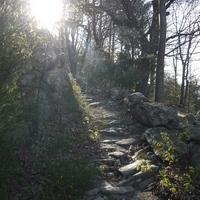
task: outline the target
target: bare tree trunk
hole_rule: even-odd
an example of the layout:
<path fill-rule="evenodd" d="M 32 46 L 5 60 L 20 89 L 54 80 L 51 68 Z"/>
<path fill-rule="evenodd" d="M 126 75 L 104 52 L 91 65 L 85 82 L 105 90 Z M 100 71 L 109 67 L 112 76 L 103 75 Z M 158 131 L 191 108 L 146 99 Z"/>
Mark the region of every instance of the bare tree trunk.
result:
<path fill-rule="evenodd" d="M 174 53 L 173 56 L 173 60 L 174 74 L 174 92 L 173 93 L 175 99 L 177 96 L 177 64 L 178 60 L 177 56 L 178 56 L 178 52 L 176 49 L 176 56 Z"/>
<path fill-rule="evenodd" d="M 89 43 L 91 39 L 91 31 L 89 27 L 87 30 L 87 34 L 85 44 L 84 51 L 81 58 L 81 66 L 83 67 L 85 63 L 86 56 L 89 48 Z"/>
<path fill-rule="evenodd" d="M 159 28 L 160 32 L 159 44 L 158 51 L 157 65 L 156 78 L 156 86 L 155 101 L 160 102 L 164 102 L 164 65 L 165 51 L 166 33 L 166 13 L 165 0 L 158 0 L 159 4 L 159 8 L 160 26 Z"/>
<path fill-rule="evenodd" d="M 179 38 L 179 42 L 180 56 L 182 64 L 183 69 L 182 70 L 182 78 L 181 91 L 180 104 L 184 106 L 186 105 L 187 94 L 188 90 L 188 83 L 189 67 L 190 59 L 191 57 L 190 52 L 192 41 L 192 35 L 189 39 L 189 41 L 187 51 L 186 57 L 184 60 L 183 53 L 181 47 L 180 43 L 181 45 L 180 36 Z M 185 80 L 186 82 L 186 87 L 185 84 Z"/>
<path fill-rule="evenodd" d="M 185 103 L 187 103 L 187 99 L 189 86 L 189 81 L 187 79 L 186 82 L 185 92 L 184 99 L 184 105 L 188 105 Z"/>
<path fill-rule="evenodd" d="M 112 60 L 114 63 L 115 51 L 115 26 L 112 22 L 112 27 L 111 25 L 112 29 L 112 51 L 111 56 L 112 54 L 111 58 L 112 56 Z"/>
<path fill-rule="evenodd" d="M 148 87 L 149 73 L 146 73 L 143 78 L 136 86 L 135 92 L 136 91 L 137 92 L 141 92 L 144 96 L 148 97 Z"/>

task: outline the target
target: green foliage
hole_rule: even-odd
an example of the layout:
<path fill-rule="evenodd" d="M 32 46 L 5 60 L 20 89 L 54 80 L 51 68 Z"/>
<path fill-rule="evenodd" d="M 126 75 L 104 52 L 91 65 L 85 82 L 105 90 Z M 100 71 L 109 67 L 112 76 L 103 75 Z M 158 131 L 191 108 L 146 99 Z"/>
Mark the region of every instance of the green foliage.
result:
<path fill-rule="evenodd" d="M 8 140 L 5 136 L 6 135 L 0 134 L 0 161 L 1 159 L 0 166 L 0 188 L 1 198 L 4 199 L 9 199 L 9 186 L 12 180 L 12 174 L 15 170 L 14 166 L 11 163 L 12 156 L 14 152 L 14 148 L 13 143 Z"/>
<path fill-rule="evenodd" d="M 15 129 L 17 124 L 20 119 L 21 115 L 21 104 L 19 103 L 20 99 L 19 85 L 18 85 L 20 78 L 21 73 L 21 69 L 25 66 L 27 59 L 31 57 L 34 47 L 36 43 L 35 36 L 33 28 L 34 25 L 30 18 L 28 14 L 28 10 L 24 0 L 16 0 L 14 4 L 12 0 L 6 0 L 1 2 L 0 9 L 0 30 L 1 28 L 0 41 L 1 44 L 0 49 L 0 97 L 1 95 L 0 104 L 0 119 L 1 117 L 0 126 L 0 134 L 4 131 L 11 129 Z"/>
<path fill-rule="evenodd" d="M 142 160 L 142 163 L 137 166 L 137 167 L 138 172 L 139 170 L 143 172 L 143 173 L 152 172 L 152 168 L 156 165 L 153 165 L 149 162 L 151 161 L 146 160 Z"/>
<path fill-rule="evenodd" d="M 162 140 L 159 142 L 153 141 L 153 145 L 154 147 L 159 153 L 158 152 L 159 156 L 163 159 L 161 160 L 168 162 L 170 166 L 173 163 L 178 161 L 177 158 L 178 160 L 176 153 L 176 146 L 175 148 L 176 144 L 175 143 L 172 139 L 169 133 L 165 132 L 161 132 Z M 163 149 L 160 151 L 158 150 Z"/>
<path fill-rule="evenodd" d="M 64 95 L 64 101 L 66 105 L 62 107 L 63 111 L 58 114 L 63 117 L 63 112 L 68 111 L 64 121 L 62 121 L 56 118 L 52 121 L 47 121 L 48 114 L 42 112 L 42 100 L 39 96 L 31 99 L 22 98 L 16 85 L 7 87 L 6 93 L 9 94 L 8 100 L 2 98 L 1 116 L 4 116 L 1 120 L 1 131 L 7 131 L 6 134 L 0 134 L 0 158 L 2 161 L 0 165 L 0 190 L 2 199 L 13 199 L 17 197 L 20 199 L 79 199 L 87 189 L 95 185 L 95 175 L 97 171 L 96 167 L 83 158 L 87 153 L 84 147 L 84 141 L 91 142 L 98 134 L 98 129 L 89 114 L 89 108 L 84 103 L 80 88 L 77 84 L 75 79 L 71 78 L 71 87 Z M 13 132 L 8 132 L 9 126 L 15 123 L 19 122 L 25 120 L 31 134 L 31 138 L 27 132 L 26 128 L 21 126 L 19 130 L 14 129 Z M 17 109 L 18 113 L 13 110 L 14 105 L 18 105 Z M 10 118 L 7 124 L 3 123 Z M 12 118 L 9 116 L 14 113 Z M 42 135 L 42 139 L 38 136 Z"/>
<path fill-rule="evenodd" d="M 25 121 L 27 126 L 28 126 L 30 135 L 35 138 L 39 139 L 39 135 L 42 133 L 44 126 L 45 119 L 46 121 L 48 117 L 48 112 L 44 113 L 43 110 L 44 105 L 43 105 L 42 101 L 43 100 L 38 97 L 34 97 L 36 98 L 31 99 L 31 101 L 25 100 L 22 105 L 22 109 L 23 111 L 21 119 Z"/>
<path fill-rule="evenodd" d="M 68 107 L 70 111 L 70 112 L 74 112 L 79 111 L 80 107 L 79 102 L 78 104 L 78 99 L 75 98 L 75 96 L 74 91 L 73 91 L 71 86 L 67 89 L 68 90 L 64 92 L 64 98 L 65 98 L 68 105 Z"/>
<path fill-rule="evenodd" d="M 154 56 L 151 56 L 141 57 L 137 59 L 130 58 L 128 54 L 124 53 L 120 53 L 118 57 L 118 59 L 114 73 L 113 79 L 115 84 L 121 85 L 123 87 L 131 89 L 141 80 L 146 73 L 146 72 L 150 72 L 154 70 L 155 68 L 155 60 Z"/>
<path fill-rule="evenodd" d="M 184 157 L 184 162 L 182 162 L 179 157 L 178 159 L 175 155 L 176 148 L 176 144 L 172 139 L 171 141 L 170 135 L 166 133 L 162 133 L 162 137 L 165 142 L 165 143 L 169 144 L 169 146 L 167 150 L 163 152 L 162 156 L 163 156 L 165 163 L 163 167 L 159 172 L 159 181 L 157 191 L 158 189 L 158 193 L 164 194 L 164 195 L 174 199 L 178 199 L 190 194 L 194 191 L 196 178 L 198 175 L 199 169 L 191 166 L 187 165 L 186 157 Z M 186 142 L 190 141 L 190 133 L 188 129 L 186 129 L 186 131 L 182 133 L 177 133 L 178 137 Z M 163 143 L 159 143 L 159 148 L 163 146 Z M 189 152 L 189 147 L 188 150 Z"/>
<path fill-rule="evenodd" d="M 6 84 L 1 88 L 0 93 L 1 98 L 0 99 L 0 134 L 8 130 L 16 129 L 18 126 L 18 122 L 22 113 L 20 104 L 19 103 L 17 100 L 18 100 L 18 86 L 17 88 L 15 81 L 14 83 Z"/>
<path fill-rule="evenodd" d="M 61 191 L 64 190 L 69 194 L 67 195 L 73 195 L 73 197 L 83 195 L 83 193 L 94 185 L 95 175 L 97 171 L 96 168 L 85 160 L 81 158 L 74 158 L 70 160 L 63 160 L 56 168 L 54 174 L 56 178 L 57 175 L 57 180 L 55 179 L 53 187 L 57 189 L 57 186 Z"/>
<path fill-rule="evenodd" d="M 190 129 L 188 128 L 186 128 L 184 132 L 179 132 L 177 133 L 178 137 L 182 139 L 183 141 L 187 142 L 191 139 L 190 134 Z"/>
<path fill-rule="evenodd" d="M 70 110 L 74 112 L 80 110 L 81 110 L 85 113 L 89 112 L 89 108 L 85 102 L 84 103 L 84 98 L 82 94 L 81 89 L 76 80 L 72 75 L 71 73 L 69 76 L 70 84 L 69 89 L 66 91 L 64 95 L 69 108 L 70 108 Z"/>
<path fill-rule="evenodd" d="M 187 113 L 191 113 L 196 114 L 197 111 L 200 110 L 199 92 L 200 84 L 199 86 L 198 80 L 192 79 L 189 84 L 189 89 L 186 101 L 185 109 Z"/>
<path fill-rule="evenodd" d="M 165 77 L 165 98 L 168 103 L 175 105 L 179 105 L 180 101 L 180 86 L 175 78 L 171 78 L 171 76 L 169 75 Z"/>
<path fill-rule="evenodd" d="M 84 76 L 87 83 L 89 87 L 101 87 L 105 88 L 110 86 L 111 84 L 112 86 L 112 80 L 113 72 L 115 67 L 113 61 L 112 63 L 109 57 L 107 52 L 101 51 L 88 56 L 87 61 L 87 62 L 84 67 L 82 73 L 83 77 Z"/>
<path fill-rule="evenodd" d="M 95 176 L 97 172 L 97 168 L 82 157 L 83 153 L 81 144 L 86 140 L 86 138 L 80 137 L 75 137 L 71 136 L 67 133 L 63 135 L 58 135 L 55 137 L 49 137 L 49 139 L 41 142 L 32 138 L 25 133 L 22 132 L 13 136 L 12 133 L 8 135 L 0 135 L 0 157 L 1 161 L 0 168 L 0 190 L 2 199 L 13 199 L 17 196 L 21 199 L 28 199 L 32 198 L 37 199 L 77 199 L 81 197 L 85 191 L 94 186 L 95 180 Z"/>
<path fill-rule="evenodd" d="M 161 192 L 166 193 L 171 193 L 171 197 L 178 198 L 183 197 L 187 194 L 191 193 L 194 189 L 194 183 L 195 169 L 191 166 L 188 167 L 188 170 L 182 170 L 181 168 L 177 168 L 169 166 L 168 166 L 164 169 L 159 171 L 160 179 Z"/>
<path fill-rule="evenodd" d="M 0 27 L 1 31 L 0 40 L 1 45 L 0 48 L 0 68 L 1 72 L 0 77 L 0 86 L 5 83 L 9 81 L 16 75 L 16 71 L 20 69 L 23 65 L 22 63 L 31 56 L 33 49 L 35 45 L 35 38 L 34 31 L 32 27 L 33 24 L 28 15 L 28 11 L 25 4 L 24 0 L 16 0 L 14 5 L 11 0 L 5 0 L 0 6 Z"/>
<path fill-rule="evenodd" d="M 133 89 L 133 88 L 140 79 L 141 79 L 142 75 L 140 70 L 133 68 L 135 67 L 131 67 L 129 68 L 125 71 L 124 71 L 120 69 L 115 71 L 113 78 L 115 83 L 122 86 L 123 87 Z"/>

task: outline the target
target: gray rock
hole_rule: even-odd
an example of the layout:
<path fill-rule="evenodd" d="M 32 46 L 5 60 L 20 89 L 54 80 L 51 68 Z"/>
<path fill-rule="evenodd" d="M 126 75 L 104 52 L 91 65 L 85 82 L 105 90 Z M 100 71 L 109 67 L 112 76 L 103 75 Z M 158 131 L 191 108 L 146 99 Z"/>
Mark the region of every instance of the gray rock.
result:
<path fill-rule="evenodd" d="M 118 139 L 106 139 L 100 142 L 103 143 L 112 144 L 118 141 Z"/>
<path fill-rule="evenodd" d="M 133 104 L 129 101 L 128 97 L 124 97 L 123 102 L 122 100 L 122 104 L 126 107 L 124 108 L 128 108 Z"/>
<path fill-rule="evenodd" d="M 93 102 L 89 104 L 89 106 L 94 107 L 102 106 L 104 104 L 101 102 Z"/>
<path fill-rule="evenodd" d="M 139 104 L 131 106 L 131 114 L 135 119 L 144 124 L 152 127 L 159 126 L 166 126 L 170 127 L 171 126 L 173 127 L 178 125 L 178 120 L 177 113 L 176 109 L 172 106 L 168 106 L 155 104 Z"/>
<path fill-rule="evenodd" d="M 51 88 L 58 92 L 61 92 L 64 87 L 65 87 L 66 79 L 67 75 L 65 70 L 63 69 L 55 68 L 51 70 L 47 73 L 46 77 L 46 81 Z"/>
<path fill-rule="evenodd" d="M 144 161 L 140 160 L 139 160 L 135 161 L 135 162 L 124 166 L 118 169 L 119 173 L 120 171 L 124 177 L 127 177 L 134 174 L 138 172 L 137 167 Z"/>
<path fill-rule="evenodd" d="M 102 193 L 105 194 L 116 194 L 123 195 L 128 194 L 134 192 L 134 188 L 130 186 L 119 187 L 115 187 L 107 186 L 106 187 L 102 187 L 101 190 Z"/>
<path fill-rule="evenodd" d="M 142 189 L 146 189 L 149 185 L 155 181 L 155 176 L 153 177 L 151 177 L 147 179 L 146 180 L 141 182 L 140 184 L 139 182 L 139 187 Z"/>
<path fill-rule="evenodd" d="M 137 173 L 132 176 L 130 176 L 126 179 L 122 181 L 117 184 L 118 188 L 120 185 L 120 187 L 124 186 L 133 185 L 136 183 L 138 184 L 138 183 L 142 182 L 144 177 L 144 173 L 140 172 Z M 151 175 L 147 174 L 145 176 L 146 178 L 150 178 L 148 177 Z"/>
<path fill-rule="evenodd" d="M 92 161 L 95 162 L 102 163 L 108 165 L 112 165 L 116 162 L 115 161 L 114 159 L 104 158 L 106 159 L 96 159 Z"/>
<path fill-rule="evenodd" d="M 117 186 L 124 186 L 137 184 L 137 186 L 140 182 L 141 183 L 147 179 L 153 176 L 155 176 L 155 173 L 156 175 L 159 168 L 158 166 L 152 164 L 151 167 L 151 171 L 148 171 L 144 172 L 140 171 L 131 176 L 130 176 L 126 179 L 118 183 Z"/>
<path fill-rule="evenodd" d="M 130 145 L 134 145 L 138 143 L 140 141 L 138 139 L 134 138 L 126 138 L 128 139 L 123 139 L 116 142 L 116 144 L 117 144 L 124 147 L 125 148 L 129 148 Z"/>
<path fill-rule="evenodd" d="M 200 145 L 192 145 L 191 147 L 190 145 L 191 151 L 191 155 L 188 156 L 191 156 L 186 159 L 190 160 L 189 159 L 191 160 L 191 165 L 194 167 L 199 167 L 200 165 L 200 158 L 199 160 L 200 156 Z"/>
<path fill-rule="evenodd" d="M 198 142 L 200 142 L 200 126 L 198 125 L 194 126 L 191 126 L 187 127 L 189 130 L 189 136 L 190 140 Z"/>
<path fill-rule="evenodd" d="M 136 154 L 131 158 L 134 159 L 146 159 L 148 157 L 147 153 L 152 151 L 152 150 L 151 146 L 146 146 L 146 147 L 141 149 L 134 153 Z"/>
<path fill-rule="evenodd" d="M 122 119 L 121 122 L 122 125 L 130 126 L 131 125 L 134 123 L 134 120 L 130 119 Z"/>
<path fill-rule="evenodd" d="M 166 152 L 168 152 L 175 157 L 173 158 L 176 159 L 177 159 L 187 154 L 187 145 L 173 132 L 168 130 L 168 129 L 161 127 L 157 128 L 153 128 L 147 129 L 145 133 L 144 133 L 148 142 L 151 146 L 153 149 L 154 153 L 158 156 L 164 161 L 166 161 Z"/>
<path fill-rule="evenodd" d="M 98 197 L 93 200 L 106 200 L 102 197 Z"/>
<path fill-rule="evenodd" d="M 119 151 L 115 151 L 115 152 L 108 153 L 108 155 L 114 158 L 118 158 L 122 161 L 124 161 L 126 159 L 127 155 L 123 152 Z"/>
<path fill-rule="evenodd" d="M 95 90 L 94 88 L 93 94 L 101 96 L 103 93 L 102 89 L 96 88 Z"/>
<path fill-rule="evenodd" d="M 120 159 L 117 159 L 115 163 L 115 167 L 116 166 L 118 167 L 122 165 Z"/>
<path fill-rule="evenodd" d="M 124 98 L 125 91 L 121 88 L 119 87 L 113 87 L 115 88 L 111 88 L 110 94 L 111 92 L 111 98 L 115 100 L 119 100 Z"/>
<path fill-rule="evenodd" d="M 111 127 L 117 127 L 121 126 L 121 120 L 114 120 L 110 122 L 109 125 Z"/>
<path fill-rule="evenodd" d="M 132 145 L 131 144 L 128 150 L 128 154 L 132 156 L 133 155 L 135 154 L 135 147 Z"/>
<path fill-rule="evenodd" d="M 128 100 L 132 103 L 135 103 L 133 104 L 138 103 L 149 102 L 148 98 L 146 98 L 143 94 L 139 92 L 134 92 L 136 93 L 133 93 L 128 96 Z"/>
<path fill-rule="evenodd" d="M 113 127 L 128 126 L 133 124 L 135 122 L 131 119 L 124 119 L 120 120 L 114 120 L 109 123 L 109 126 L 112 127 Z"/>
<path fill-rule="evenodd" d="M 110 108 L 115 107 L 119 105 L 119 103 L 114 101 L 108 101 L 105 106 L 106 108 Z"/>
<path fill-rule="evenodd" d="M 94 196 L 98 194 L 100 190 L 100 188 L 97 188 L 90 190 L 85 193 L 85 194 L 87 197 L 91 197 Z"/>
<path fill-rule="evenodd" d="M 106 175 L 109 177 L 114 177 L 115 176 L 114 172 L 108 172 Z"/>
<path fill-rule="evenodd" d="M 126 149 L 125 149 L 120 146 L 115 144 L 111 144 L 101 143 L 100 145 L 102 149 L 104 149 L 108 151 L 108 150 L 111 151 L 117 151 L 126 152 Z"/>
<path fill-rule="evenodd" d="M 123 136 L 124 135 L 122 131 L 120 130 L 123 130 L 118 128 L 118 129 L 109 128 L 105 128 L 107 129 L 99 130 L 99 133 L 104 135 L 112 137 L 110 136 Z"/>
<path fill-rule="evenodd" d="M 187 116 L 182 119 L 186 120 L 189 124 L 194 125 L 200 125 L 200 117 L 198 116 L 196 116 L 192 114 L 188 114 Z"/>

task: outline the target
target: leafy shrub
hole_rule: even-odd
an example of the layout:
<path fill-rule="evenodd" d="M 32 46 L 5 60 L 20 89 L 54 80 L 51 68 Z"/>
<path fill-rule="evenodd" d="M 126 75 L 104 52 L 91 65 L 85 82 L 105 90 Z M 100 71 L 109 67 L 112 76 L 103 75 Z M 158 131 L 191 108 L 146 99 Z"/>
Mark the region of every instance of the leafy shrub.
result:
<path fill-rule="evenodd" d="M 190 159 L 190 156 L 184 157 L 184 161 L 180 160 L 183 158 L 177 158 L 174 153 L 176 150 L 176 143 L 172 140 L 170 138 L 169 134 L 163 132 L 162 137 L 162 139 L 166 142 L 164 143 L 170 144 L 167 150 L 163 153 L 165 163 L 163 164 L 162 168 L 159 172 L 159 177 L 158 175 L 159 180 L 155 190 L 158 195 L 165 196 L 164 198 L 181 199 L 188 195 L 191 195 L 195 189 L 196 182 L 197 178 L 199 175 L 199 169 L 195 167 L 189 165 L 190 161 L 185 159 Z M 179 133 L 177 133 L 177 136 L 181 139 L 188 143 L 190 139 L 190 133 L 188 129 L 186 129 L 185 132 Z M 188 146 L 188 155 L 191 155 L 190 149 Z M 162 147 L 162 142 L 160 143 L 156 145 L 159 145 Z"/>

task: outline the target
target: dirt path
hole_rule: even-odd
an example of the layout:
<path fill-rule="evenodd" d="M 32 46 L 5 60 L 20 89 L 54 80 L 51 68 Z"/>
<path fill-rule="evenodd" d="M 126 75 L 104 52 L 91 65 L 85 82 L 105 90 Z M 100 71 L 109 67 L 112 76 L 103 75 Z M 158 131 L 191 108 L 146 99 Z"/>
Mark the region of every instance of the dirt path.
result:
<path fill-rule="evenodd" d="M 141 188 L 139 179 L 132 184 L 124 185 L 122 184 L 124 180 L 128 178 L 123 176 L 123 174 L 119 172 L 119 168 L 124 166 L 128 166 L 132 162 L 132 158 L 133 152 L 131 152 L 131 148 L 137 149 L 142 144 L 140 139 L 142 134 L 146 128 L 130 117 L 122 107 L 119 102 L 115 101 L 111 99 L 104 99 L 97 96 L 91 95 L 87 95 L 86 100 L 90 106 L 94 108 L 94 118 L 99 120 L 107 126 L 99 131 L 100 135 L 100 139 L 99 143 L 100 149 L 99 154 L 94 158 L 94 162 L 98 162 L 102 167 L 102 171 L 99 177 L 97 177 L 97 186 L 92 190 L 87 192 L 83 199 L 84 200 L 159 200 L 156 196 L 152 195 L 150 191 L 146 191 L 146 188 Z"/>

